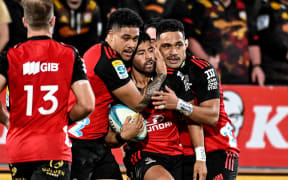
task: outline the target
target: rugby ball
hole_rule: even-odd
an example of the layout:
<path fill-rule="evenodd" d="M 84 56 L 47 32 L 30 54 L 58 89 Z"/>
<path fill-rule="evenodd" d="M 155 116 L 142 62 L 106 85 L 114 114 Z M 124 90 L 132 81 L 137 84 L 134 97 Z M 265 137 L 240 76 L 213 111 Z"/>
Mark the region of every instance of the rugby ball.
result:
<path fill-rule="evenodd" d="M 130 123 L 134 121 L 136 117 L 137 113 L 137 112 L 122 104 L 116 104 L 111 107 L 109 113 L 109 122 L 110 126 L 114 132 L 119 133 L 121 132 L 122 126 L 125 121 L 127 116 L 131 116 L 132 117 L 130 121 L 129 121 Z M 140 141 L 144 139 L 146 137 L 147 133 L 146 121 L 145 120 L 143 121 L 144 125 L 144 130 L 141 132 L 135 137 L 130 140 L 132 141 Z"/>

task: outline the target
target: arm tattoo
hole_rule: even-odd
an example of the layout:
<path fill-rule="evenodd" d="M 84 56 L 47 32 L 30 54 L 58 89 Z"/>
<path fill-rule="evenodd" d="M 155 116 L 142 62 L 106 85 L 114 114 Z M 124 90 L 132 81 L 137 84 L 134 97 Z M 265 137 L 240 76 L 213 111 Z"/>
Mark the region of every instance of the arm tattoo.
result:
<path fill-rule="evenodd" d="M 137 111 L 141 111 L 142 110 L 146 107 L 147 107 L 151 100 L 151 98 L 153 95 L 154 91 L 158 91 L 160 88 L 162 84 L 165 80 L 166 78 L 166 74 L 159 73 L 161 74 L 157 74 L 157 75 L 151 83 L 147 85 L 147 86 L 142 93 L 144 93 L 144 97 L 143 99 L 136 108 Z"/>

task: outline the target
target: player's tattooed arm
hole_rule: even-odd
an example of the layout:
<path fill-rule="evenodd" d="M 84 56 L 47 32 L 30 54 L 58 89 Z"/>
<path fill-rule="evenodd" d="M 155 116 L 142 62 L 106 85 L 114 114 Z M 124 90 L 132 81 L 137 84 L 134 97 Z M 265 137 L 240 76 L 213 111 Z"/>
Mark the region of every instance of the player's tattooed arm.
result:
<path fill-rule="evenodd" d="M 140 111 L 144 109 L 144 108 L 148 106 L 148 105 L 151 101 L 151 99 L 153 95 L 154 91 L 158 91 L 160 88 L 162 84 L 165 80 L 166 78 L 166 74 L 160 73 L 157 74 L 157 75 L 151 83 L 147 85 L 148 86 L 144 89 L 143 89 L 141 93 L 145 95 L 144 96 L 143 99 L 135 109 L 138 111 Z"/>

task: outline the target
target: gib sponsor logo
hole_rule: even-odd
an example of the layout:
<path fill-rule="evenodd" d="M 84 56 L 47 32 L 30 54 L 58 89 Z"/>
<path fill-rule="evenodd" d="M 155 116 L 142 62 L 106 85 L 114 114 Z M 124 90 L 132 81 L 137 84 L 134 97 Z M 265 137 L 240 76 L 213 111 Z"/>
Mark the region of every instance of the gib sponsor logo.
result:
<path fill-rule="evenodd" d="M 165 116 L 159 115 L 153 115 L 151 120 L 148 122 L 147 120 L 147 128 L 148 132 L 156 131 L 167 128 L 172 126 L 172 122 L 171 121 L 163 122 L 165 118 L 163 117 Z"/>
<path fill-rule="evenodd" d="M 59 69 L 59 63 L 50 63 L 42 62 L 44 63 L 36 62 L 28 62 L 24 64 L 23 65 L 23 75 L 34 75 L 40 72 L 57 72 Z"/>

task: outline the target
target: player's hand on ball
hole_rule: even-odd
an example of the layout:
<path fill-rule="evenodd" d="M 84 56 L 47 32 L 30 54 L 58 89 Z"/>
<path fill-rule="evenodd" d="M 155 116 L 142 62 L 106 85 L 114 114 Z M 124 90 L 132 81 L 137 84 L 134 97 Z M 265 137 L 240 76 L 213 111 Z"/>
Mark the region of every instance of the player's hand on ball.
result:
<path fill-rule="evenodd" d="M 143 131 L 144 127 L 143 120 L 144 122 L 144 119 L 142 115 L 138 113 L 137 113 L 136 117 L 134 117 L 128 116 L 123 124 L 123 126 L 120 133 L 122 138 L 126 140 L 129 140 L 133 138 L 139 134 L 139 133 Z"/>

